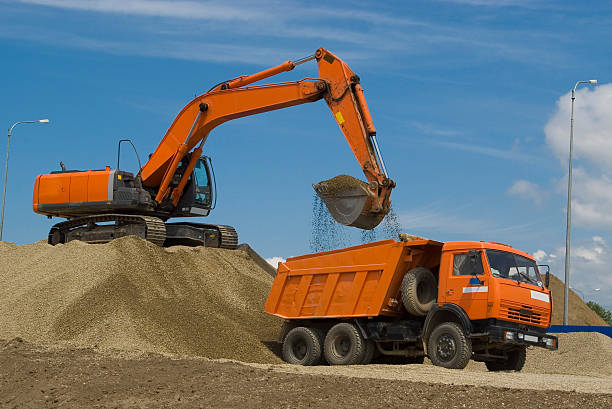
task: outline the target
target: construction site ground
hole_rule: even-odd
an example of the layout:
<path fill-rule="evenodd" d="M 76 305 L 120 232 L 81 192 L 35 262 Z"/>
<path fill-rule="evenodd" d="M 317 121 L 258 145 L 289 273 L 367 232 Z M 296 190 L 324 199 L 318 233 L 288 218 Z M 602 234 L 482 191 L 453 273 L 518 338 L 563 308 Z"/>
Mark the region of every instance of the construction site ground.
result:
<path fill-rule="evenodd" d="M 434 408 L 523 408 L 527 407 L 550 408 L 608 408 L 612 406 L 612 378 L 606 377 L 559 375 L 536 375 L 528 373 L 490 373 L 470 370 L 454 371 L 426 365 L 385 365 L 342 367 L 300 367 L 285 365 L 247 364 L 232 361 L 150 354 L 133 356 L 65 346 L 41 346 L 15 339 L 3 344 L 0 359 L 0 406 L 9 408 L 30 407 L 42 408 L 89 407 L 111 408 L 122 407 L 151 407 L 304 408 L 319 407 L 348 408 L 371 407 Z"/>
<path fill-rule="evenodd" d="M 4 285 L 0 297 L 0 408 L 159 407 L 261 407 L 272 408 L 329 407 L 526 408 L 612 408 L 612 339 L 597 333 L 560 334 L 559 351 L 530 348 L 523 372 L 490 373 L 481 363 L 471 362 L 465 370 L 449 370 L 432 366 L 428 361 L 422 365 L 390 365 L 301 367 L 284 364 L 278 356 L 277 339 L 280 321 L 263 313 L 263 306 L 273 277 L 249 251 L 180 247 L 164 249 L 130 236 L 104 245 L 86 245 L 78 241 L 54 247 L 42 242 L 21 246 L 0 242 L 0 280 Z M 580 301 L 571 299 L 570 322 L 581 324 L 599 325 L 598 317 Z M 557 280 L 551 286 L 556 301 Z"/>

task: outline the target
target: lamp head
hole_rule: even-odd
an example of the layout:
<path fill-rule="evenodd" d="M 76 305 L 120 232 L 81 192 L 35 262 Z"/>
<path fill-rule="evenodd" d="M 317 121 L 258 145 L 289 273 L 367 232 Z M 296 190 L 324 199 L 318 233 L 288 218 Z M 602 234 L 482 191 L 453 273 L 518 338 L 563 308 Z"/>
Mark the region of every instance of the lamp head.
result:
<path fill-rule="evenodd" d="M 591 80 L 587 81 L 589 82 L 589 84 L 593 85 L 597 85 L 597 81 L 595 78 L 595 80 Z"/>
<path fill-rule="evenodd" d="M 50 123 L 49 119 L 42 119 L 37 121 L 40 123 Z"/>

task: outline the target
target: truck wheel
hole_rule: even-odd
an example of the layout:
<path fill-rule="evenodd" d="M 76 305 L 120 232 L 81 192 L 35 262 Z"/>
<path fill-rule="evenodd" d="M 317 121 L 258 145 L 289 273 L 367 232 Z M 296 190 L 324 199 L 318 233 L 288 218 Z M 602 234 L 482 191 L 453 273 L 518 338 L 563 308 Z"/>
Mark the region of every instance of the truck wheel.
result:
<path fill-rule="evenodd" d="M 352 365 L 362 363 L 366 349 L 366 343 L 359 331 L 353 324 L 347 323 L 339 323 L 332 327 L 328 332 L 324 342 L 324 355 L 327 361 L 331 365 Z"/>
<path fill-rule="evenodd" d="M 429 338 L 428 345 L 428 356 L 434 365 L 452 369 L 462 369 L 466 367 L 472 355 L 472 348 L 470 340 L 466 337 L 460 326 L 453 322 L 446 322 L 436 327 L 432 332 Z"/>
<path fill-rule="evenodd" d="M 374 341 L 370 340 L 365 340 L 365 350 L 363 358 L 360 364 L 365 365 L 372 363 L 376 350 L 376 345 Z"/>
<path fill-rule="evenodd" d="M 525 363 L 526 359 L 526 346 L 520 346 L 512 350 L 507 351 L 507 360 L 496 360 L 484 362 L 486 366 L 489 371 L 521 371 Z"/>
<path fill-rule="evenodd" d="M 435 277 L 430 270 L 422 267 L 418 267 L 408 271 L 404 276 L 402 283 L 401 290 L 402 301 L 405 308 L 409 314 L 417 316 L 425 316 L 436 301 L 437 297 L 437 285 Z"/>
<path fill-rule="evenodd" d="M 284 339 L 282 347 L 282 356 L 285 361 L 291 364 L 309 366 L 318 364 L 321 360 L 322 352 L 321 340 L 322 336 L 317 329 L 304 327 L 295 327 L 288 332 Z"/>

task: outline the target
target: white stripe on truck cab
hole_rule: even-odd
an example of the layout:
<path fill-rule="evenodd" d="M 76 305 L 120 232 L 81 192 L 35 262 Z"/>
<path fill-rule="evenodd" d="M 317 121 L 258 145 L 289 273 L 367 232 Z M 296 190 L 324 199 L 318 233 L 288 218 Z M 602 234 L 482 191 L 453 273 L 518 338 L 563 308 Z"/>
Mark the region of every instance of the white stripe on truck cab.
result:
<path fill-rule="evenodd" d="M 476 286 L 472 287 L 463 287 L 463 293 L 484 293 L 488 292 L 488 286 Z"/>

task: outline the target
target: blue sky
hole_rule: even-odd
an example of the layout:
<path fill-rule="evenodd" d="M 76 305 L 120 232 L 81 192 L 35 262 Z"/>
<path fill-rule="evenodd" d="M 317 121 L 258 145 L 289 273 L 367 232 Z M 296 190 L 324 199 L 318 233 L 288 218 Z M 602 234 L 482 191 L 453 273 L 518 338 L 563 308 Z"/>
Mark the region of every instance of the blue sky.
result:
<path fill-rule="evenodd" d="M 142 157 L 153 151 L 175 116 L 187 102 L 220 81 L 312 54 L 319 47 L 327 48 L 346 61 L 361 78 L 390 176 L 398 183 L 391 199 L 405 231 L 439 240 L 475 239 L 510 243 L 551 264 L 554 274 L 563 276 L 570 89 L 577 80 L 598 79 L 601 85 L 595 89 L 580 89 L 576 103 L 576 144 L 572 284 L 583 295 L 612 309 L 612 252 L 612 137 L 612 87 L 609 75 L 612 58 L 612 6 L 607 2 L 590 2 L 587 8 L 572 2 L 501 0 L 346 2 L 341 7 L 312 2 L 282 1 L 259 2 L 110 0 L 106 1 L 62 0 L 0 1 L 0 89 L 0 117 L 6 127 L 19 120 L 50 118 L 51 125 L 22 125 L 16 129 L 12 140 L 4 239 L 21 244 L 43 239 L 53 222 L 31 211 L 31 193 L 36 175 L 58 169 L 60 159 L 72 170 L 115 166 L 118 139 L 132 137 Z M 361 171 L 323 101 L 229 122 L 214 130 L 204 149 L 213 158 L 219 189 L 218 207 L 206 221 L 234 225 L 242 238 L 266 257 L 286 257 L 310 251 L 313 183 L 344 172 L 362 178 Z M 316 76 L 316 64 L 310 63 L 275 78 L 279 82 Z M 121 168 L 136 171 L 136 160 L 126 150 Z M 360 242 L 360 233 L 346 228 L 346 244 Z"/>

